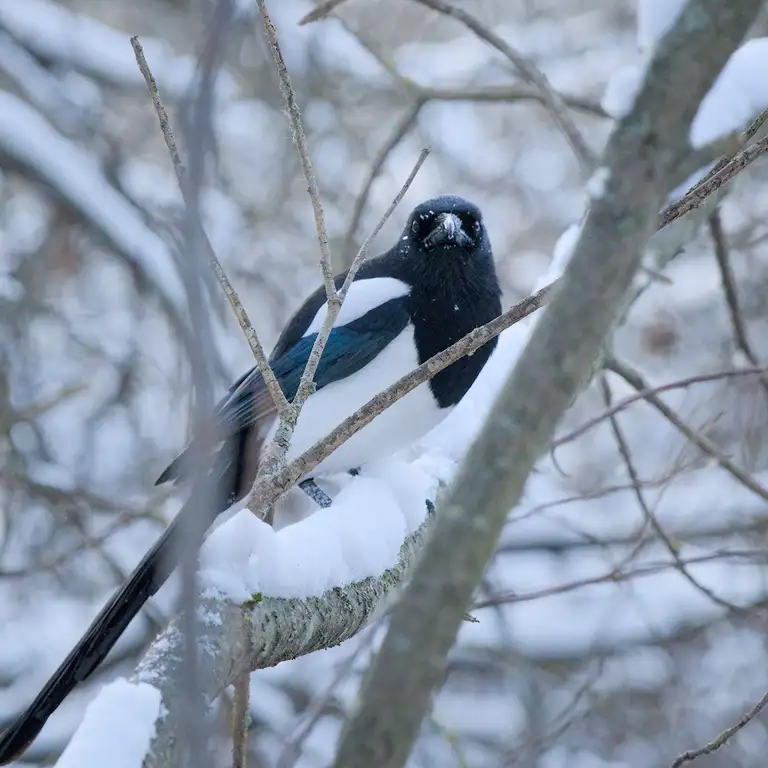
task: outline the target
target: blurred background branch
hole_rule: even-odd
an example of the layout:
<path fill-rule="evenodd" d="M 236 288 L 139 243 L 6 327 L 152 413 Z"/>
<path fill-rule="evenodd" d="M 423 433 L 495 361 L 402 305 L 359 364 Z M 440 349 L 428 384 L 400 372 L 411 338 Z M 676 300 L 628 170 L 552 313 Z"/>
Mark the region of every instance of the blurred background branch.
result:
<path fill-rule="evenodd" d="M 183 200 L 128 40 L 138 33 L 175 125 L 187 131 L 212 4 L 206 0 L 0 0 L 0 648 L 0 728 L 21 708 L 179 507 L 179 496 L 151 486 L 161 467 L 186 441 L 192 376 L 183 351 L 190 337 L 184 292 L 175 269 Z M 647 399 L 617 414 L 637 475 L 630 478 L 607 419 L 539 463 L 477 596 L 479 624 L 465 624 L 448 659 L 446 678 L 411 758 L 413 766 L 548 766 L 665 765 L 738 721 L 765 694 L 765 582 L 766 506 L 759 491 L 768 485 L 768 397 L 758 375 L 737 375 L 659 393 L 666 415 Z M 538 289 L 564 230 L 580 219 L 586 199 L 583 167 L 544 104 L 541 89 L 525 81 L 508 59 L 458 22 L 410 0 L 346 0 L 322 23 L 296 25 L 313 8 L 305 2 L 282 0 L 271 8 L 312 147 L 334 268 L 347 267 L 425 145 L 433 150 L 402 206 L 448 191 L 475 200 L 484 211 L 509 305 Z M 610 351 L 628 377 L 607 373 L 614 399 L 699 375 L 761 367 L 768 358 L 768 264 L 764 160 L 756 159 L 710 204 L 672 222 L 653 238 L 624 321 L 614 332 Z M 252 2 L 239 0 L 212 97 L 207 174 L 200 191 L 200 215 L 209 238 L 266 348 L 317 279 L 317 240 L 305 186 Z M 642 60 L 634 1 L 468 0 L 456 4 L 540 71 L 591 154 L 598 155 L 613 123 L 604 95 L 610 79 Z M 253 675 L 247 765 L 271 767 L 301 733 L 293 765 L 327 766 L 382 628 L 377 627 L 342 645 Z M 105 665 L 60 710 L 25 757 L 27 764 L 49 764 L 62 751 L 94 694 L 110 678 L 126 674 L 174 609 L 179 585 L 170 584 L 143 612 Z M 483 385 L 458 418 L 424 443 L 426 454 L 454 462 L 473 437 L 520 344 L 508 330 Z M 218 286 L 206 287 L 212 337 L 211 370 L 217 392 L 253 362 Z M 738 132 L 759 114 L 765 10 L 752 28 L 752 89 L 720 109 Z M 713 756 L 697 757 L 698 765 L 737 768 L 753 765 L 768 736 L 760 715 Z M 214 738 L 212 765 L 231 765 L 231 691 L 225 691 L 208 715 Z M 637 507 L 636 485 L 695 581 L 742 610 L 736 615 L 697 592 Z M 559 427 L 563 436 L 606 410 L 600 387 L 591 386 L 576 400 Z M 717 207 L 730 272 L 725 280 L 707 222 Z M 403 218 L 396 213 L 371 248 L 381 249 L 399 233 Z M 668 202 L 681 198 L 696 179 L 689 180 Z M 742 152 L 761 142 L 759 130 Z"/>

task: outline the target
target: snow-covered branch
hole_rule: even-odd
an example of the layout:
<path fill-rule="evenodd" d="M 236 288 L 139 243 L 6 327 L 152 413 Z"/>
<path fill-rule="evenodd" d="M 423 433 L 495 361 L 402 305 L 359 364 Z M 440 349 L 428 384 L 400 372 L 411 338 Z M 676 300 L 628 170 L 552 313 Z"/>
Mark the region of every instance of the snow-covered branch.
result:
<path fill-rule="evenodd" d="M 240 605 L 225 597 L 220 590 L 209 589 L 197 607 L 197 632 L 200 656 L 201 707 L 209 707 L 223 690 L 243 674 L 337 645 L 355 635 L 375 618 L 403 582 L 421 547 L 429 522 L 428 518 L 405 537 L 394 565 L 379 575 L 328 589 L 317 596 L 300 599 L 273 598 L 258 593 Z M 146 754 L 143 765 L 147 768 L 162 768 L 178 765 L 181 708 L 184 637 L 178 616 L 147 650 L 129 684 L 121 679 L 105 687 L 90 707 L 80 728 L 60 759 L 58 766 L 104 765 L 115 744 L 140 744 Z M 246 510 L 240 512 L 240 520 L 244 526 L 265 526 Z M 132 750 L 135 767 L 143 753 Z M 294 568 L 298 564 L 282 561 L 284 569 Z M 114 711 L 121 711 L 121 717 L 109 716 Z M 219 531 L 238 521 L 232 520 Z"/>
<path fill-rule="evenodd" d="M 648 242 L 656 227 L 656 218 L 678 170 L 679 161 L 690 145 L 689 130 L 702 100 L 733 51 L 740 44 L 762 3 L 753 0 L 724 3 L 713 0 L 690 0 L 659 44 L 636 97 L 610 138 L 601 162 L 601 184 L 595 184 L 591 205 L 564 276 L 563 285 L 537 325 L 495 404 L 494 417 L 488 420 L 468 455 L 438 515 L 435 527 L 404 596 L 393 611 L 388 633 L 363 687 L 360 707 L 342 738 L 334 766 L 351 768 L 362 765 L 404 766 L 434 690 L 443 676 L 444 660 L 458 633 L 462 616 L 494 552 L 510 509 L 519 503 L 531 469 L 551 439 L 558 421 L 590 376 L 606 338 L 618 318 Z"/>

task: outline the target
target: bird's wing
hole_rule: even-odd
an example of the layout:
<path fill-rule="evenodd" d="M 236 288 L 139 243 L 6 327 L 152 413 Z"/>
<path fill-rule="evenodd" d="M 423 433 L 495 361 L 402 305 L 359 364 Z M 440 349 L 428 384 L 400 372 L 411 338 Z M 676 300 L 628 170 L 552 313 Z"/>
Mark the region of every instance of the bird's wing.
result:
<path fill-rule="evenodd" d="M 344 318 L 344 307 L 337 321 L 342 322 L 353 316 L 348 322 L 333 328 L 327 342 L 316 372 L 314 380 L 318 390 L 355 373 L 367 365 L 393 340 L 402 332 L 410 320 L 407 294 L 404 289 L 399 297 L 389 298 L 354 317 L 355 310 L 351 307 Z M 274 414 L 274 407 L 259 370 L 254 368 L 230 393 L 217 409 L 216 422 L 220 435 L 227 436 L 260 422 L 268 415 Z M 272 362 L 273 370 L 287 399 L 293 399 L 313 346 L 324 317 L 324 304 L 304 335 Z M 366 280 L 370 285 L 365 299 L 371 301 L 375 291 L 391 290 L 392 286 L 372 285 L 380 280 Z M 362 297 L 357 294 L 358 303 Z"/>
<path fill-rule="evenodd" d="M 371 277 L 353 283 L 327 342 L 314 378 L 317 390 L 351 375 L 370 362 L 405 328 L 410 319 L 408 300 L 409 285 L 390 277 Z M 287 399 L 293 399 L 318 332 L 327 313 L 327 304 L 321 300 L 324 294 L 318 293 L 310 297 L 287 325 L 270 358 L 272 368 Z M 217 444 L 242 431 L 254 426 L 262 427 L 275 417 L 276 410 L 270 394 L 258 369 L 254 367 L 235 382 L 216 407 L 212 426 Z M 156 485 L 187 474 L 185 467 L 187 454 L 185 450 L 158 478 Z"/>

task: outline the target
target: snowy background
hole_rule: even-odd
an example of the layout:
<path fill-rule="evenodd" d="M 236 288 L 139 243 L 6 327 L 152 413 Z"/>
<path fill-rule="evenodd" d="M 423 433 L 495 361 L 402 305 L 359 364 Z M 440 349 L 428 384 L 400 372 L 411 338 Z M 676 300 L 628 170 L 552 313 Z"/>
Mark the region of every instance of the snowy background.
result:
<path fill-rule="evenodd" d="M 181 124 L 209 7 L 203 0 L 0 0 L 0 730 L 31 698 L 179 506 L 179 497 L 152 482 L 187 436 L 190 378 L 177 330 L 185 324 L 168 235 L 181 209 L 176 181 L 127 37 L 139 33 L 164 97 Z M 715 738 L 768 690 L 765 619 L 768 512 L 768 385 L 756 377 L 727 377 L 666 392 L 662 398 L 687 425 L 741 472 L 728 472 L 646 403 L 633 405 L 618 415 L 646 510 L 642 508 L 610 423 L 604 420 L 542 461 L 509 525 L 475 609 L 450 657 L 450 673 L 410 762 L 412 766 L 602 768 L 669 765 L 678 754 Z M 375 247 L 388 248 L 412 205 L 441 192 L 460 193 L 483 208 L 508 304 L 528 294 L 547 274 L 558 237 L 584 213 L 586 179 L 566 141 L 503 57 L 460 25 L 407 0 L 350 0 L 334 20 L 297 28 L 310 3 L 283 0 L 270 4 L 304 116 L 324 203 L 336 268 L 346 264 L 396 192 L 425 144 L 433 153 Z M 314 221 L 253 4 L 242 0 L 212 122 L 217 158 L 203 197 L 206 230 L 262 337 L 270 345 L 292 310 L 319 281 Z M 463 0 L 463 7 L 536 63 L 566 100 L 570 116 L 597 153 L 632 87 L 667 16 L 679 3 L 644 0 L 638 21 L 635 1 Z M 655 385 L 750 365 L 734 325 L 707 225 L 644 291 L 615 335 L 613 353 Z M 326 766 L 380 626 L 343 645 L 252 676 L 251 766 Z M 720 209 L 744 330 L 754 357 L 768 360 L 768 167 L 758 159 L 735 183 Z M 66 701 L 25 756 L 26 765 L 49 764 L 61 752 L 98 688 L 129 669 L 173 610 L 173 591 L 165 590 L 129 629 L 107 665 Z M 703 142 L 743 126 L 768 102 L 766 41 L 756 39 L 735 55 L 726 85 L 703 108 L 692 139 Z M 413 453 L 443 469 L 462 456 L 518 350 L 526 329 L 510 329 L 464 406 Z M 250 352 L 222 297 L 217 297 L 219 391 L 252 363 Z M 699 766 L 764 765 L 768 720 L 757 717 L 730 745 Z M 606 389 L 599 378 L 576 402 L 559 430 L 564 435 L 605 410 Z M 605 381 L 616 401 L 634 390 L 611 373 Z M 223 738 L 227 732 L 229 700 L 224 696 L 217 717 Z M 751 34 L 768 34 L 765 14 Z"/>

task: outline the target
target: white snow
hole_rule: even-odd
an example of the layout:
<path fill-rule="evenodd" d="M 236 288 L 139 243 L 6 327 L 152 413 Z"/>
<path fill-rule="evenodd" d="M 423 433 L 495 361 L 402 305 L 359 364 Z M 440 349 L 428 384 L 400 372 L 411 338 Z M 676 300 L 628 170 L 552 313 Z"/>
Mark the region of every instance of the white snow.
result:
<path fill-rule="evenodd" d="M 588 195 L 594 199 L 600 199 L 605 193 L 606 186 L 610 178 L 610 169 L 606 167 L 599 167 L 592 175 L 588 181 L 586 187 Z"/>
<path fill-rule="evenodd" d="M 734 131 L 743 131 L 751 119 L 768 105 L 768 80 L 764 75 L 768 67 L 768 38 L 758 38 L 746 42 L 732 54 L 710 90 L 703 100 L 690 128 L 690 140 L 693 147 L 703 146 Z"/>
<path fill-rule="evenodd" d="M 270 597 L 303 598 L 322 595 L 328 589 L 379 576 L 397 564 L 400 549 L 407 534 L 416 529 L 426 517 L 426 499 L 434 499 L 438 481 L 416 465 L 392 459 L 365 466 L 359 476 L 347 479 L 331 505 L 277 531 L 244 508 L 210 534 L 200 552 L 200 581 L 202 589 L 220 594 L 236 602 L 244 602 L 257 592 Z"/>
<path fill-rule="evenodd" d="M 155 723 L 161 712 L 162 703 L 160 691 L 147 683 L 133 684 L 124 679 L 120 678 L 105 686 L 87 708 L 84 720 L 70 741 L 56 764 L 57 768 L 84 768 L 88 766 L 108 765 L 112 768 L 141 768 L 155 733 Z"/>
<path fill-rule="evenodd" d="M 642 84 L 645 72 L 645 66 L 628 65 L 618 69 L 611 77 L 601 100 L 601 105 L 608 114 L 617 119 L 621 119 L 630 112 L 634 104 L 635 98 Z"/>
<path fill-rule="evenodd" d="M 544 287 L 562 276 L 573 254 L 581 232 L 582 224 L 573 224 L 561 234 L 554 247 L 552 261 L 548 269 L 537 286 L 536 291 Z"/>
<path fill-rule="evenodd" d="M 702 102 L 692 123 L 689 136 L 692 147 L 698 148 L 736 131 L 742 131 L 753 117 L 768 105 L 768 83 L 762 75 L 768 64 L 768 38 L 757 38 L 746 42 L 732 54 Z M 669 29 L 677 19 L 687 0 L 641 0 L 638 4 L 638 45 L 641 51 L 640 63 L 621 67 L 610 78 L 600 103 L 609 115 L 618 119 L 624 117 L 631 109 L 651 59 L 653 46 Z"/>

